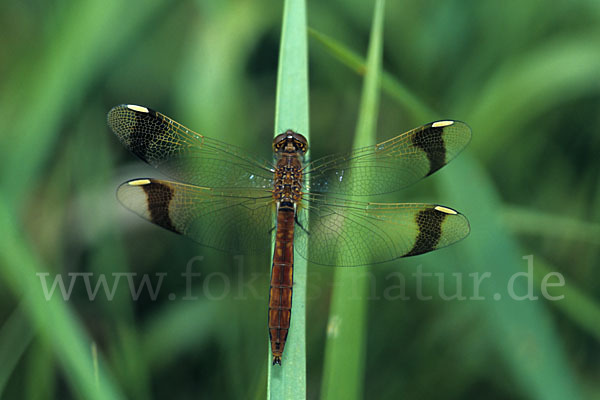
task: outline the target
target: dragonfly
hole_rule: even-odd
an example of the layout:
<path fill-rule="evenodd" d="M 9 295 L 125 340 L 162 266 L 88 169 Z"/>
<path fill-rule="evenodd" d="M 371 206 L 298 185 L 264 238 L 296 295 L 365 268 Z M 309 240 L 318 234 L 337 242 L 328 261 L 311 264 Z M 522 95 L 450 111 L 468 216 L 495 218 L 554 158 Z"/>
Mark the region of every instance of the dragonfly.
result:
<path fill-rule="evenodd" d="M 309 144 L 302 134 L 289 130 L 275 137 L 272 144 L 273 160 L 264 160 L 250 155 L 246 149 L 204 136 L 149 108 L 136 105 L 120 105 L 109 110 L 107 123 L 124 146 L 141 159 L 176 181 L 149 178 L 134 179 L 120 185 L 116 196 L 124 206 L 154 224 L 190 238 L 202 245 L 239 254 L 265 254 L 273 250 L 268 311 L 268 328 L 274 365 L 280 365 L 290 325 L 292 302 L 294 253 L 315 264 L 347 267 L 375 264 L 425 253 L 450 245 L 466 237 L 470 230 L 468 218 L 452 208 L 437 204 L 415 203 L 380 203 L 355 200 L 360 196 L 380 195 L 404 188 L 437 171 L 460 153 L 471 140 L 471 130 L 464 122 L 449 120 L 432 122 L 380 143 L 310 161 L 305 158 Z"/>

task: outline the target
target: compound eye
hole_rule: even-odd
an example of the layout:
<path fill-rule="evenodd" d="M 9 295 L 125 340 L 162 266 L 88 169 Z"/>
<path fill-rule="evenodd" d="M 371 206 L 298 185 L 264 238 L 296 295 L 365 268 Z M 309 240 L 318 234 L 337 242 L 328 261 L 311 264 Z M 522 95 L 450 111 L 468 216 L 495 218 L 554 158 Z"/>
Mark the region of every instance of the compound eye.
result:
<path fill-rule="evenodd" d="M 286 140 L 287 136 L 285 133 L 284 134 L 280 134 L 276 136 L 273 140 L 273 148 L 274 150 L 278 150 L 282 147 Z"/>
<path fill-rule="evenodd" d="M 293 137 L 295 144 L 301 151 L 306 152 L 306 151 L 308 147 L 307 139 L 302 135 L 298 133 L 293 133 Z"/>

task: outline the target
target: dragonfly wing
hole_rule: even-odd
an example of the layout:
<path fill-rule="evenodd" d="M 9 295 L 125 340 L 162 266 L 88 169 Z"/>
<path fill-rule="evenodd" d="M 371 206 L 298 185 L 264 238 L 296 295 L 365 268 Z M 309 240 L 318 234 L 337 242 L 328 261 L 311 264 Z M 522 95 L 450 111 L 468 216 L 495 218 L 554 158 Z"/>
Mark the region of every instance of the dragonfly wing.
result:
<path fill-rule="evenodd" d="M 117 197 L 124 206 L 146 219 L 162 227 L 177 233 L 185 235 L 203 245 L 218 249 L 246 254 L 262 254 L 270 251 L 274 221 L 274 206 L 271 192 L 261 189 L 213 189 L 167 181 L 152 179 L 138 179 L 123 183 L 117 190 Z"/>
<path fill-rule="evenodd" d="M 192 184 L 208 187 L 239 187 L 272 188 L 273 173 L 271 164 L 246 156 L 244 150 L 226 143 L 200 135 L 162 114 L 142 106 L 128 105 L 119 105 L 109 111 L 107 119 L 110 127 L 124 145 L 142 160 L 159 169 L 172 178 Z"/>
<path fill-rule="evenodd" d="M 387 193 L 399 190 L 435 172 L 449 162 L 464 149 L 471 139 L 471 130 L 465 123 L 457 121 L 437 121 L 420 127 L 378 144 L 356 149 L 349 153 L 324 157 L 308 164 L 304 172 L 310 178 L 310 190 L 314 192 L 350 195 L 370 195 Z"/>
<path fill-rule="evenodd" d="M 300 212 L 299 222 L 308 220 L 307 231 L 296 229 L 295 249 L 309 261 L 324 265 L 353 266 L 373 264 L 425 253 L 450 245 L 466 237 L 471 229 L 465 216 L 447 207 L 431 204 L 387 203 L 366 203 L 328 197 L 326 202 L 322 196 L 308 194 Z"/>

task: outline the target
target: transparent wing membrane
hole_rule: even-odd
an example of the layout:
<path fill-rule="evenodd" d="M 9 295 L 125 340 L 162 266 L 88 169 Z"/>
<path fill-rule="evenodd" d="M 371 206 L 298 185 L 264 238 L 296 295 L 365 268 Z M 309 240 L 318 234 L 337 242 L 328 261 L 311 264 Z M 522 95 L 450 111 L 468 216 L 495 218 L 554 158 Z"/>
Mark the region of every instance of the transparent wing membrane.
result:
<path fill-rule="evenodd" d="M 393 192 L 410 185 L 440 169 L 462 151 L 471 139 L 471 129 L 465 124 L 458 121 L 438 121 L 420 127 L 378 144 L 356 149 L 349 153 L 328 156 L 309 163 L 305 168 L 305 174 L 310 177 L 310 192 L 329 193 L 347 195 L 373 195 Z"/>
<path fill-rule="evenodd" d="M 469 223 L 463 215 L 447 207 L 431 204 L 379 203 L 352 201 L 343 196 L 388 193 L 409 185 L 435 172 L 455 157 L 470 142 L 471 130 L 466 124 L 456 121 L 437 121 L 423 126 L 376 145 L 357 149 L 349 153 L 322 158 L 303 166 L 303 172 L 310 180 L 310 187 L 303 187 L 302 201 L 297 204 L 297 220 L 301 226 L 296 226 L 294 243 L 296 250 L 309 261 L 325 265 L 352 266 L 372 264 L 425 253 L 455 243 L 469 234 Z M 274 165 L 246 155 L 245 150 L 198 134 L 162 114 L 141 106 L 122 105 L 114 108 L 108 114 L 109 125 L 125 146 L 143 160 L 183 183 L 152 179 L 138 179 L 121 184 L 117 194 L 124 206 L 159 226 L 187 236 L 206 246 L 237 253 L 269 253 L 274 234 L 276 205 L 273 199 Z"/>
<path fill-rule="evenodd" d="M 295 235 L 295 245 L 298 252 L 309 261 L 322 265 L 354 266 L 379 263 L 403 257 L 418 255 L 444 247 L 456 242 L 467 236 L 470 230 L 469 223 L 463 215 L 449 208 L 433 204 L 383 203 L 371 203 L 329 198 L 307 194 L 304 207 L 300 212 L 303 220 L 309 219 L 308 232 L 298 229 Z"/>
<path fill-rule="evenodd" d="M 240 254 L 265 254 L 270 251 L 274 223 L 274 205 L 270 191 L 260 189 L 213 189 L 167 181 L 152 179 L 139 179 L 126 182 L 118 188 L 117 197 L 124 206 L 146 219 L 162 227 L 187 236 L 203 245 Z"/>
<path fill-rule="evenodd" d="M 119 105 L 110 110 L 107 117 L 109 126 L 125 146 L 133 153 L 149 164 L 159 169 L 167 175 L 179 181 L 206 187 L 230 187 L 273 188 L 273 164 L 247 156 L 244 150 L 235 146 L 198 134 L 164 115 L 148 108 L 130 105 Z"/>
<path fill-rule="evenodd" d="M 403 257 L 421 254 L 455 243 L 469 234 L 469 224 L 464 216 L 449 208 L 433 204 L 369 203 L 337 199 L 326 202 L 323 197 L 310 195 L 304 200 L 298 216 L 299 223 L 309 227 L 307 231 L 299 227 L 295 230 L 295 248 L 302 256 L 312 262 L 324 265 L 353 266 L 378 263 Z M 118 198 L 123 205 L 144 218 L 162 227 L 187 236 L 204 245 L 222 250 L 248 254 L 266 254 L 270 249 L 273 231 L 275 206 L 269 191 L 257 189 L 231 190 L 215 190 L 167 181 L 151 179 L 140 179 L 123 183 L 118 190 Z"/>

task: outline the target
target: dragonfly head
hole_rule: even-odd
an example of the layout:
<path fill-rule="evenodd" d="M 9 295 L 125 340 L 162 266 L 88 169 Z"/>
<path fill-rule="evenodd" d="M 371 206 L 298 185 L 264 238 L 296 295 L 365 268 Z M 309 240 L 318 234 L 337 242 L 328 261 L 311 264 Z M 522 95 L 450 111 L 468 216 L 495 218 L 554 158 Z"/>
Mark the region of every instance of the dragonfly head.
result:
<path fill-rule="evenodd" d="M 287 130 L 286 132 L 278 135 L 274 138 L 273 143 L 273 151 L 276 153 L 299 153 L 302 155 L 304 155 L 308 149 L 308 143 L 306 138 L 302 135 L 291 130 Z"/>

